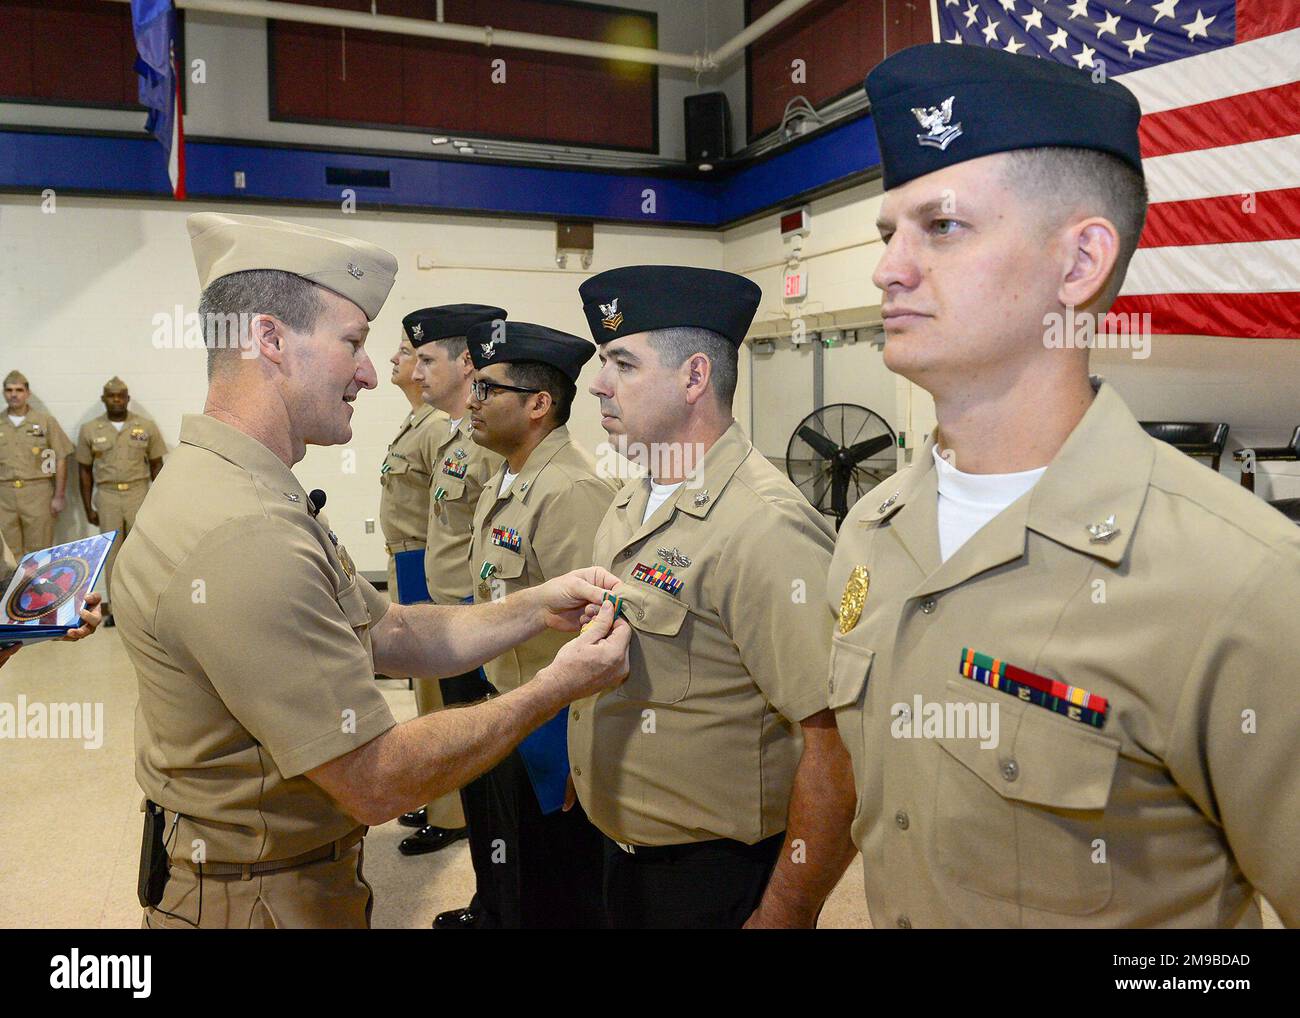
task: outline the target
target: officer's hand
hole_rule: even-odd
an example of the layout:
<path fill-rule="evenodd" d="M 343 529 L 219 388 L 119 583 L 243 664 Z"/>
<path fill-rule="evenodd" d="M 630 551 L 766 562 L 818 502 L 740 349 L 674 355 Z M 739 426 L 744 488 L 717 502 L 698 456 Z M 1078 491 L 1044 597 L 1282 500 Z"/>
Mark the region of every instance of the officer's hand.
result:
<path fill-rule="evenodd" d="M 585 623 L 595 617 L 606 590 L 610 590 L 620 582 L 617 577 L 600 567 L 593 566 L 564 574 L 539 586 L 543 621 L 547 627 L 568 632 L 576 631 Z"/>
<path fill-rule="evenodd" d="M 615 616 L 612 603 L 601 605 L 600 610 L 577 637 L 564 645 L 551 663 L 539 675 L 561 695 L 565 703 L 617 687 L 627 677 L 629 670 L 629 648 L 631 631 L 626 621 Z"/>
<path fill-rule="evenodd" d="M 0 650 L 0 667 L 3 667 L 4 663 L 21 649 L 21 644 L 6 649 Z"/>
<path fill-rule="evenodd" d="M 65 507 L 66 503 L 66 496 L 59 496 L 57 495 L 52 498 L 50 505 L 50 510 L 52 515 L 59 515 Z"/>
<path fill-rule="evenodd" d="M 102 621 L 102 611 L 99 607 L 103 597 L 97 593 L 91 593 L 86 598 L 85 605 L 79 613 L 84 625 L 68 632 L 61 640 L 74 642 L 92 634 Z"/>
<path fill-rule="evenodd" d="M 99 526 L 99 516 L 97 512 L 91 508 L 86 511 L 87 521 L 93 526 Z"/>

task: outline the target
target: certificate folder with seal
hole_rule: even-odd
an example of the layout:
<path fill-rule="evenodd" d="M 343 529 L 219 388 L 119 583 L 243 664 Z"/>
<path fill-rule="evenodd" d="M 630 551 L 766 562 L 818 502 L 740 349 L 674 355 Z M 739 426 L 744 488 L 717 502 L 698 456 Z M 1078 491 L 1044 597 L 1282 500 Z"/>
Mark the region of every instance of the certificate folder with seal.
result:
<path fill-rule="evenodd" d="M 83 625 L 79 614 L 103 569 L 118 531 L 116 530 L 30 553 L 22 557 L 0 600 L 0 646 L 39 642 L 64 636 L 69 631 Z"/>

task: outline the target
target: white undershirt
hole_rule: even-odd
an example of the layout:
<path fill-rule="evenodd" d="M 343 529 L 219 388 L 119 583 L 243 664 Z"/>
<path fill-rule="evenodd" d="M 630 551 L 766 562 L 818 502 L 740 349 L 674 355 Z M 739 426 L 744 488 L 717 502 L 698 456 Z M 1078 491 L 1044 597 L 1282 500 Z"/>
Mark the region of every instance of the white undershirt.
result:
<path fill-rule="evenodd" d="M 507 468 L 500 487 L 498 497 L 503 497 L 510 487 L 512 482 L 519 474 L 513 473 Z"/>
<path fill-rule="evenodd" d="M 110 421 L 109 422 L 114 429 L 115 429 L 119 434 L 125 425 L 125 421 L 120 422 Z"/>
<path fill-rule="evenodd" d="M 16 417 L 12 415 L 7 415 L 12 424 L 16 427 L 20 426 L 25 417 Z"/>
<path fill-rule="evenodd" d="M 1046 467 L 1021 472 L 998 474 L 970 474 L 958 470 L 942 457 L 936 445 L 933 450 L 938 486 L 938 518 L 941 558 L 945 562 L 982 527 L 1033 487 L 1045 471 Z"/>
<path fill-rule="evenodd" d="M 678 482 L 671 484 L 660 484 L 651 480 L 651 492 L 642 521 L 643 525 L 655 512 L 661 506 L 679 489 L 684 482 Z"/>
<path fill-rule="evenodd" d="M 455 434 L 459 427 L 463 419 L 463 415 L 462 418 L 457 419 L 450 421 L 450 434 Z"/>

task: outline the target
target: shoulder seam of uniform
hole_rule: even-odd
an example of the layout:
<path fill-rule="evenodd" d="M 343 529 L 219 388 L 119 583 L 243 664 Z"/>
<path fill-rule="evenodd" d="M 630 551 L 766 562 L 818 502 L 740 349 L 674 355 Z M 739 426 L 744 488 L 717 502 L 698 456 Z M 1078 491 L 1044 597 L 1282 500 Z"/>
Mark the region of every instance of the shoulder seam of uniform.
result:
<path fill-rule="evenodd" d="M 1247 529 L 1238 521 L 1221 513 L 1193 494 L 1172 488 L 1153 480 L 1149 482 L 1150 487 L 1171 498 L 1175 498 L 1188 503 L 1243 535 L 1262 548 L 1272 550 L 1296 543 L 1300 536 L 1300 528 L 1292 527 L 1297 533 L 1289 534 L 1284 531 L 1275 539 L 1263 537 Z"/>

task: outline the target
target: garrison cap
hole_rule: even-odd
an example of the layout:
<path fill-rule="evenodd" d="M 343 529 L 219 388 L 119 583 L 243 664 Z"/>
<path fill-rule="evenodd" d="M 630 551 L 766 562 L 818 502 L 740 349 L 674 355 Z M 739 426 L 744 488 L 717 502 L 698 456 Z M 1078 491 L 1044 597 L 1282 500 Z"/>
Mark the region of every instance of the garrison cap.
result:
<path fill-rule="evenodd" d="M 104 394 L 128 392 L 128 385 L 118 376 L 112 376 L 104 385 L 102 390 Z"/>
<path fill-rule="evenodd" d="M 1042 147 L 1070 147 L 1097 150 L 1116 156 L 1143 174 L 1137 129 L 1142 110 L 1129 89 L 1108 77 L 1097 83 L 1088 72 L 1056 62 L 979 46 L 932 43 L 909 47 L 885 59 L 868 74 L 866 84 L 883 166 L 883 186 L 888 191 L 912 179 L 958 163 L 999 152 Z"/>
<path fill-rule="evenodd" d="M 596 348 L 590 341 L 561 331 L 530 323 L 510 321 L 484 321 L 472 327 L 467 336 L 470 355 L 475 368 L 480 369 L 494 364 L 526 361 L 543 363 L 557 368 L 575 383 L 582 367 L 595 354 Z"/>
<path fill-rule="evenodd" d="M 265 269 L 290 272 L 328 289 L 355 303 L 371 321 L 377 316 L 393 284 L 397 270 L 397 259 L 389 252 L 373 244 L 339 234 L 259 216 L 204 212 L 189 216 L 187 223 L 201 288 L 205 289 L 216 279 L 242 271 Z"/>
<path fill-rule="evenodd" d="M 469 328 L 482 322 L 503 321 L 508 317 L 506 310 L 497 307 L 477 304 L 452 304 L 426 308 L 411 312 L 403 318 L 403 329 L 411 344 L 416 347 L 437 339 L 467 336 Z"/>
<path fill-rule="evenodd" d="M 578 287 L 590 329 L 597 345 L 643 331 L 682 327 L 702 328 L 724 336 L 739 348 L 758 308 L 762 289 L 744 276 L 713 269 L 667 265 L 642 265 L 617 268 L 593 276 Z"/>
<path fill-rule="evenodd" d="M 20 371 L 13 369 L 4 377 L 3 385 L 22 385 L 30 388 L 28 380 Z"/>

